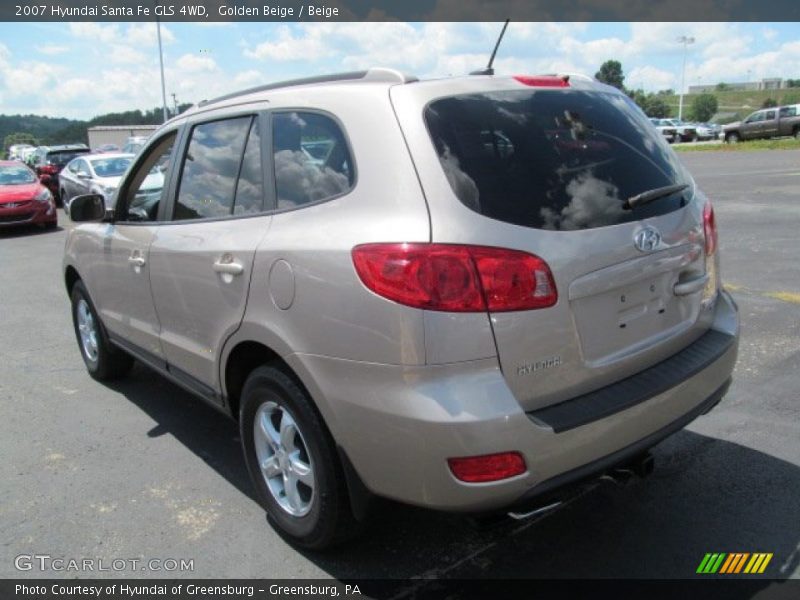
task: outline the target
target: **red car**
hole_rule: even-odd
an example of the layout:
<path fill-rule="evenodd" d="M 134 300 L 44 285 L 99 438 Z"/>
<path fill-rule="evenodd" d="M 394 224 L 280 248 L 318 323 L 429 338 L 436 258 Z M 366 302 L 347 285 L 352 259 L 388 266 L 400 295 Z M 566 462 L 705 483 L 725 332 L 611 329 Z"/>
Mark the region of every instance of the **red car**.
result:
<path fill-rule="evenodd" d="M 0 161 L 0 228 L 19 225 L 34 224 L 42 225 L 48 228 L 53 228 L 57 226 L 57 214 L 55 202 L 51 192 L 39 180 L 34 172 L 21 162 L 13 161 Z"/>

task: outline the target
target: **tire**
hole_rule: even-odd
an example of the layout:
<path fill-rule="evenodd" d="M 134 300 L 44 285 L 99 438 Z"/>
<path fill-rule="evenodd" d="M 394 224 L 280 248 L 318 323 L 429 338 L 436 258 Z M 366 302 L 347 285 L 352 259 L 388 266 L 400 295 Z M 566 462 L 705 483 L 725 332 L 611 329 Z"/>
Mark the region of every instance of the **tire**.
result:
<path fill-rule="evenodd" d="M 739 142 L 740 140 L 739 134 L 735 132 L 732 132 L 725 135 L 725 140 L 727 143 L 734 144 Z"/>
<path fill-rule="evenodd" d="M 800 128 L 796 128 L 793 132 L 793 136 L 796 140 L 800 141 Z"/>
<path fill-rule="evenodd" d="M 133 365 L 133 358 L 123 351 L 112 346 L 108 340 L 107 333 L 96 312 L 95 308 L 83 283 L 79 280 L 74 285 L 71 292 L 73 324 L 80 352 L 90 376 L 99 381 L 106 381 L 119 378 L 127 374 Z"/>
<path fill-rule="evenodd" d="M 271 522 L 281 535 L 300 547 L 321 550 L 343 542 L 357 534 L 361 528 L 351 509 L 344 473 L 332 438 L 306 392 L 287 374 L 275 366 L 266 365 L 256 368 L 247 378 L 241 394 L 240 433 L 247 467 L 259 501 L 266 511 Z M 270 467 L 261 467 L 268 462 Z"/>

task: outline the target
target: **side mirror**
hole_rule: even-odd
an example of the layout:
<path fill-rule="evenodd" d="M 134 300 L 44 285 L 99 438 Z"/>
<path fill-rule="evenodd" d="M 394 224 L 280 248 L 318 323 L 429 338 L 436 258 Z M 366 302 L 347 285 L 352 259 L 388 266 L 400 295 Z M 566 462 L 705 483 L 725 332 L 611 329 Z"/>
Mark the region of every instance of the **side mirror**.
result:
<path fill-rule="evenodd" d="M 106 216 L 106 209 L 103 196 L 99 194 L 87 194 L 78 196 L 72 199 L 69 206 L 70 219 L 74 222 L 81 222 L 102 221 Z"/>

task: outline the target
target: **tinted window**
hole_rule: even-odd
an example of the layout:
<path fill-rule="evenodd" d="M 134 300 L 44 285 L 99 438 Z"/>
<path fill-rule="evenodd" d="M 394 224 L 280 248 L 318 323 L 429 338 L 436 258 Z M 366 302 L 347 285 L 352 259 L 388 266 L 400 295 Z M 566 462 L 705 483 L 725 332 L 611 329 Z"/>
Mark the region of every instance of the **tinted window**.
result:
<path fill-rule="evenodd" d="M 131 177 L 126 178 L 127 182 L 124 194 L 126 206 L 122 208 L 121 220 L 138 221 L 157 221 L 159 207 L 168 173 L 173 151 L 176 133 L 168 134 L 153 146 L 139 163 Z"/>
<path fill-rule="evenodd" d="M 77 156 L 88 153 L 89 149 L 79 150 L 69 150 L 49 152 L 46 161 L 48 164 L 62 166 Z"/>
<path fill-rule="evenodd" d="M 90 161 L 94 171 L 98 177 L 117 177 L 122 175 L 126 170 L 132 161 L 132 158 L 128 157 L 118 157 L 114 158 L 105 158 L 95 159 Z"/>
<path fill-rule="evenodd" d="M 191 138 L 184 160 L 178 195 L 173 218 L 177 220 L 220 217 L 230 215 L 233 209 L 234 195 L 243 152 L 252 120 L 251 116 L 205 123 L 195 126 L 192 131 Z"/>
<path fill-rule="evenodd" d="M 770 111 L 767 111 L 765 114 L 765 120 L 774 120 L 775 118 L 775 114 L 776 114 L 774 110 Z"/>
<path fill-rule="evenodd" d="M 628 211 L 621 208 L 625 200 L 647 190 L 690 181 L 679 160 L 640 110 L 626 96 L 586 91 L 524 91 L 455 96 L 435 101 L 425 109 L 425 120 L 446 176 L 457 197 L 468 207 L 488 217 L 514 224 L 543 229 L 568 230 L 595 228 L 665 214 L 685 205 L 690 191 L 674 194 Z"/>
<path fill-rule="evenodd" d="M 343 133 L 337 123 L 329 117 L 316 113 L 293 112 L 273 114 L 273 147 L 277 202 L 278 209 L 290 208 L 335 197 L 348 192 L 352 187 L 354 180 L 353 164 Z"/>
<path fill-rule="evenodd" d="M 783 118 L 787 117 L 796 116 L 797 111 L 795 106 L 791 106 L 785 107 L 780 108 L 779 113 L 780 117 Z"/>

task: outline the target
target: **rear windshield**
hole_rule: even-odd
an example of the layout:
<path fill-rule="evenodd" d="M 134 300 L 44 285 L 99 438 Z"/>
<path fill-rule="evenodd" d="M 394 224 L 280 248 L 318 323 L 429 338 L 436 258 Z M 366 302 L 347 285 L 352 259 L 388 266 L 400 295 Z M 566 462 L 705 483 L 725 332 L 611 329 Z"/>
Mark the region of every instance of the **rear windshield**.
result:
<path fill-rule="evenodd" d="M 454 96 L 434 101 L 425 108 L 424 118 L 449 183 L 460 201 L 478 213 L 497 220 L 539 229 L 568 230 L 597 228 L 665 214 L 684 206 L 690 198 L 691 188 L 628 210 L 622 208 L 625 200 L 644 191 L 676 184 L 690 184 L 691 179 L 659 133 L 628 97 L 602 92 L 582 91 L 521 90 Z"/>
<path fill-rule="evenodd" d="M 77 156 L 88 153 L 89 149 L 75 149 L 77 150 L 59 151 L 51 152 L 47 154 L 47 164 L 63 166 L 68 162 Z"/>

